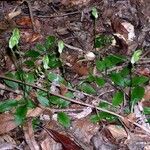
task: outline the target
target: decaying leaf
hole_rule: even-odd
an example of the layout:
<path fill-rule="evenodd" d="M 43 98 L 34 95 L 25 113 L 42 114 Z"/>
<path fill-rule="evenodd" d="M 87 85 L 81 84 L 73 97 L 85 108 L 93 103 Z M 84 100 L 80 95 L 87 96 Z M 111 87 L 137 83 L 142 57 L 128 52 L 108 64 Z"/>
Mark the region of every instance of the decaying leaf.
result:
<path fill-rule="evenodd" d="M 40 150 L 40 148 L 38 144 L 35 139 L 34 134 L 34 132 L 32 126 L 32 121 L 31 120 L 27 122 L 26 123 L 23 127 L 25 139 L 27 143 L 31 150 Z"/>
<path fill-rule="evenodd" d="M 16 128 L 17 126 L 15 123 L 14 116 L 12 114 L 4 113 L 2 114 L 0 114 L 0 134 L 8 133 L 10 131 Z"/>
<path fill-rule="evenodd" d="M 108 125 L 107 128 L 111 133 L 114 138 L 117 139 L 127 138 L 127 134 L 125 130 L 123 130 L 125 129 L 120 126 L 114 125 Z"/>
<path fill-rule="evenodd" d="M 57 131 L 50 129 L 46 129 L 51 133 L 49 134 L 53 135 L 55 141 L 62 144 L 62 145 L 64 149 L 65 150 L 81 150 L 81 148 L 73 141 L 68 137 L 64 135 L 57 132 Z"/>

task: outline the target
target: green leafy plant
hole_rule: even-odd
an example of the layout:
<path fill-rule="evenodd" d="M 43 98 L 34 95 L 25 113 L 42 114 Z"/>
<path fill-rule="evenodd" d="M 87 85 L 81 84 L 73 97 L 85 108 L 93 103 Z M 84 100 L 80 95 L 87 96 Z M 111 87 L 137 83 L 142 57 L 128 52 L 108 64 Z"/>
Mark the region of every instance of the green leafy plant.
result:
<path fill-rule="evenodd" d="M 44 107 L 65 108 L 69 107 L 72 101 L 86 106 L 90 105 L 83 102 L 77 102 L 73 99 L 75 98 L 74 93 L 77 89 L 71 89 L 71 84 L 63 78 L 62 74 L 54 73 L 53 70 L 62 67 L 62 61 L 59 57 L 62 52 L 63 54 L 64 46 L 64 42 L 55 38 L 55 36 L 48 36 L 43 44 L 37 44 L 35 48 L 27 51 L 20 58 L 16 54 L 16 50 L 20 54 L 19 46 L 20 34 L 19 29 L 14 29 L 11 37 L 9 41 L 9 47 L 12 53 L 15 60 L 16 67 L 16 71 L 12 72 L 8 72 L 5 76 L 4 83 L 8 86 L 14 90 L 23 90 L 23 95 L 22 99 L 18 101 L 13 99 L 10 99 L 0 103 L 0 112 L 11 111 L 14 113 L 15 118 L 17 125 L 23 124 L 26 120 L 26 116 L 29 109 L 34 108 L 39 104 Z M 142 51 L 140 50 L 135 51 L 130 60 L 126 57 L 115 54 L 111 54 L 95 61 L 96 66 L 97 70 L 97 74 L 90 73 L 88 77 L 81 80 L 77 87 L 81 91 L 77 91 L 87 96 L 97 99 L 99 95 L 97 91 L 101 88 L 108 84 L 115 88 L 111 95 L 111 102 L 100 102 L 98 106 L 90 106 L 93 108 L 97 109 L 96 114 L 91 115 L 92 122 L 98 122 L 102 120 L 106 120 L 112 122 L 117 120 L 119 115 L 115 114 L 120 106 L 123 106 L 124 100 L 128 100 L 129 107 L 128 109 L 132 112 L 134 105 L 143 98 L 145 92 L 143 87 L 149 80 L 149 78 L 141 75 L 134 75 L 135 64 L 139 62 Z M 95 38 L 94 44 L 94 48 L 103 48 L 110 45 L 112 41 L 112 37 L 105 35 L 98 35 L 94 34 Z M 67 113 L 63 112 L 59 112 L 57 118 L 60 124 L 67 128 L 71 125 L 71 120 Z M 57 94 L 52 90 L 52 86 L 57 90 L 61 91 L 61 84 L 63 84 L 67 89 L 63 95 Z M 96 25 L 96 19 L 98 19 L 98 13 L 97 8 L 93 7 L 91 13 L 94 18 L 94 29 Z M 35 92 L 37 103 L 33 102 L 30 94 L 31 90 Z M 149 108 L 145 107 L 144 112 L 145 114 L 149 114 Z M 123 65 L 121 69 L 117 69 L 112 71 L 111 69 L 119 66 Z M 41 87 L 36 87 L 35 84 L 40 80 Z M 28 69 L 23 70 L 24 66 Z M 127 113 L 125 109 L 123 113 Z M 124 91 L 129 91 L 128 93 Z"/>

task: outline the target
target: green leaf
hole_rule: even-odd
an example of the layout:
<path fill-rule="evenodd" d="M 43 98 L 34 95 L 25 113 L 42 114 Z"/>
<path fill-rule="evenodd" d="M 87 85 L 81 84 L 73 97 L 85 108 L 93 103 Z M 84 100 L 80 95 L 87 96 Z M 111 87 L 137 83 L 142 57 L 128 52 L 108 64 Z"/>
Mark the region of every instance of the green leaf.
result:
<path fill-rule="evenodd" d="M 149 78 L 144 76 L 136 76 L 132 78 L 132 86 L 137 86 L 142 85 L 148 81 L 149 81 Z"/>
<path fill-rule="evenodd" d="M 112 37 L 105 35 L 99 35 L 101 36 L 97 36 L 95 40 L 95 46 L 94 44 L 95 48 L 102 48 L 106 46 L 111 44 L 112 42 Z"/>
<path fill-rule="evenodd" d="M 49 106 L 49 100 L 47 98 L 40 95 L 37 95 L 37 98 L 38 100 L 41 104 L 42 105 L 46 107 L 47 106 Z"/>
<path fill-rule="evenodd" d="M 95 77 L 95 81 L 97 85 L 101 87 L 104 86 L 105 82 L 104 78 L 100 77 Z"/>
<path fill-rule="evenodd" d="M 53 73 L 50 72 L 48 75 L 48 79 L 52 82 L 58 83 L 58 84 L 63 82 L 64 80 L 60 75 Z"/>
<path fill-rule="evenodd" d="M 146 115 L 150 115 L 150 107 L 144 107 L 144 114 Z"/>
<path fill-rule="evenodd" d="M 58 115 L 57 120 L 58 118 L 58 122 L 62 125 L 67 128 L 70 127 L 70 118 L 67 114 L 63 112 L 59 112 Z"/>
<path fill-rule="evenodd" d="M 19 88 L 19 87 L 18 83 L 12 81 L 6 80 L 4 80 L 5 84 L 15 90 Z M 16 77 L 15 73 L 12 73 L 10 72 L 6 74 L 6 77 L 13 78 L 11 79 L 16 79 Z"/>
<path fill-rule="evenodd" d="M 133 88 L 131 92 L 131 102 L 135 104 L 137 102 L 143 98 L 144 94 L 145 91 L 143 87 L 138 87 L 140 86 Z"/>
<path fill-rule="evenodd" d="M 65 108 L 69 106 L 70 102 L 67 101 L 56 96 L 51 96 L 50 99 L 50 103 L 56 105 L 60 108 Z"/>
<path fill-rule="evenodd" d="M 117 85 L 124 87 L 125 86 L 125 82 L 123 77 L 122 77 L 120 73 L 111 73 L 110 76 L 112 81 Z"/>
<path fill-rule="evenodd" d="M 58 43 L 58 52 L 61 54 L 64 48 L 64 42 L 61 40 L 59 40 Z"/>
<path fill-rule="evenodd" d="M 110 122 L 116 121 L 117 117 L 108 113 L 104 112 L 101 112 L 96 115 L 92 115 L 90 119 L 93 123 L 99 122 L 100 121 L 104 119 Z"/>
<path fill-rule="evenodd" d="M 36 47 L 37 50 L 44 52 L 46 51 L 46 49 L 43 45 L 39 44 L 37 44 Z"/>
<path fill-rule="evenodd" d="M 112 100 L 112 104 L 115 106 L 117 106 L 121 104 L 123 102 L 124 96 L 123 92 L 118 91 L 118 92 L 115 93 Z"/>
<path fill-rule="evenodd" d="M 136 50 L 132 56 L 131 61 L 132 64 L 135 64 L 138 60 L 139 62 L 140 57 L 142 53 L 142 51 L 141 50 L 137 50 L 137 52 Z"/>
<path fill-rule="evenodd" d="M 26 57 L 29 57 L 36 58 L 40 56 L 40 53 L 38 51 L 32 50 L 28 50 L 25 54 Z"/>
<path fill-rule="evenodd" d="M 104 102 L 100 102 L 98 107 L 102 108 L 107 109 L 109 108 L 109 104 Z"/>
<path fill-rule="evenodd" d="M 18 105 L 18 101 L 16 100 L 11 99 L 1 102 L 0 103 L 0 111 L 1 113 L 7 111 L 9 111 L 10 110 Z"/>
<path fill-rule="evenodd" d="M 94 6 L 92 9 L 92 15 L 96 20 L 98 17 L 98 12 L 96 8 Z"/>
<path fill-rule="evenodd" d="M 27 108 L 26 105 L 22 105 L 22 106 L 17 107 L 15 114 L 15 121 L 17 125 L 21 125 L 25 120 L 27 112 Z"/>
<path fill-rule="evenodd" d="M 96 66 L 98 70 L 102 71 L 112 67 L 118 64 L 119 63 L 121 63 L 125 61 L 125 58 L 123 56 L 115 55 L 110 55 L 104 58 L 104 59 L 100 61 L 96 61 Z"/>
<path fill-rule="evenodd" d="M 56 54 L 50 54 L 52 55 L 48 55 L 49 59 L 49 67 L 52 68 L 56 68 L 61 66 L 61 62 L 59 58 L 56 57 Z"/>
<path fill-rule="evenodd" d="M 34 61 L 30 60 L 28 60 L 24 62 L 28 67 L 34 67 Z"/>
<path fill-rule="evenodd" d="M 46 71 L 49 67 L 49 59 L 48 55 L 46 55 L 44 56 L 42 62 L 43 60 L 43 66 L 45 70 L 46 68 Z"/>
<path fill-rule="evenodd" d="M 47 50 L 50 48 L 52 48 L 53 45 L 54 47 L 55 41 L 56 40 L 54 36 L 48 36 L 44 45 Z"/>
<path fill-rule="evenodd" d="M 94 88 L 89 84 L 87 83 L 83 83 L 81 86 L 81 90 L 86 93 L 89 94 L 95 94 L 96 92 Z"/>
<path fill-rule="evenodd" d="M 17 46 L 19 42 L 20 36 L 20 34 L 19 29 L 15 28 L 13 31 L 12 35 L 9 41 L 9 48 L 12 49 L 15 47 L 13 46 Z"/>

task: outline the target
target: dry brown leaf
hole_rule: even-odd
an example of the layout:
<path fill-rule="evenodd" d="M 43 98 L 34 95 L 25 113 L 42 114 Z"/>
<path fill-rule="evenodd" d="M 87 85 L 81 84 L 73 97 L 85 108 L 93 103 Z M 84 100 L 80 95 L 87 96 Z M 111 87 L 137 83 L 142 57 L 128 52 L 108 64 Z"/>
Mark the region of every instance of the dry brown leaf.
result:
<path fill-rule="evenodd" d="M 134 113 L 130 113 L 130 114 L 123 118 L 125 119 L 122 120 L 124 123 L 129 129 L 133 129 L 134 127 L 134 125 L 128 121 L 128 119 L 132 122 L 136 122 L 136 115 Z"/>
<path fill-rule="evenodd" d="M 40 145 L 41 145 L 42 150 L 54 150 L 58 149 L 58 150 L 62 149 L 62 145 L 61 144 L 56 142 L 50 137 L 49 138 L 47 137 L 46 136 L 45 140 L 42 141 Z"/>
<path fill-rule="evenodd" d="M 61 84 L 60 87 L 60 94 L 64 96 L 65 96 L 65 95 L 68 91 L 67 87 L 65 85 Z"/>
<path fill-rule="evenodd" d="M 22 17 L 16 20 L 16 24 L 20 26 L 24 26 L 31 27 L 32 26 L 32 22 L 30 18 L 31 17 L 25 16 L 23 17 Z"/>
<path fill-rule="evenodd" d="M 72 67 L 72 71 L 73 71 L 79 75 L 80 76 L 84 76 L 88 74 L 89 70 L 88 66 L 81 63 L 82 62 L 79 62 L 75 63 Z"/>
<path fill-rule="evenodd" d="M 17 125 L 15 123 L 14 116 L 12 114 L 4 113 L 2 114 L 0 114 L 0 134 L 8 133 L 10 131 L 17 127 Z"/>
<path fill-rule="evenodd" d="M 54 140 L 59 143 L 61 143 L 64 150 L 80 150 L 81 149 L 75 142 L 65 135 L 61 134 L 60 133 L 56 131 L 51 129 L 47 129 L 47 131 L 49 131 L 51 135 L 52 135 Z"/>
<path fill-rule="evenodd" d="M 144 76 L 150 77 L 150 72 L 149 68 L 143 68 L 136 71 L 141 75 L 145 75 Z"/>
<path fill-rule="evenodd" d="M 32 126 L 32 120 L 30 120 L 27 122 L 26 123 L 23 127 L 25 139 L 28 145 L 31 150 L 40 150 L 40 148 L 34 137 L 34 132 Z"/>
<path fill-rule="evenodd" d="M 117 139 L 122 139 L 128 136 L 127 135 L 127 134 L 125 130 L 123 130 L 125 129 L 120 126 L 114 125 L 108 125 L 107 128 L 111 133 L 114 138 Z"/>
<path fill-rule="evenodd" d="M 40 115 L 43 111 L 43 109 L 39 107 L 36 107 L 36 108 L 29 110 L 28 109 L 27 116 L 28 117 L 35 117 L 40 116 Z"/>

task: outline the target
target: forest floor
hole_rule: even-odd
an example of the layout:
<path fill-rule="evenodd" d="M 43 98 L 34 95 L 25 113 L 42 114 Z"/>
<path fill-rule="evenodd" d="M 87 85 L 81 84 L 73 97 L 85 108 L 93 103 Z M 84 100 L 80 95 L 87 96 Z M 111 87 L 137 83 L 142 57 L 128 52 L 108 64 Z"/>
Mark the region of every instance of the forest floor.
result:
<path fill-rule="evenodd" d="M 150 83 L 149 79 L 150 75 L 150 0 L 29 0 L 13 0 L 11 1 L 0 1 L 0 150 L 12 149 L 27 150 L 77 150 L 81 149 L 88 150 L 143 150 L 150 150 L 150 128 L 149 124 L 150 108 Z M 136 57 L 139 62 L 130 61 L 137 50 L 141 51 L 141 55 Z M 125 57 L 123 63 L 120 56 Z M 110 63 L 109 59 L 116 61 Z M 18 34 L 21 35 L 16 39 Z M 135 103 L 133 104 L 133 98 Z"/>

